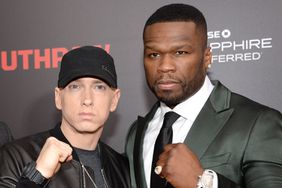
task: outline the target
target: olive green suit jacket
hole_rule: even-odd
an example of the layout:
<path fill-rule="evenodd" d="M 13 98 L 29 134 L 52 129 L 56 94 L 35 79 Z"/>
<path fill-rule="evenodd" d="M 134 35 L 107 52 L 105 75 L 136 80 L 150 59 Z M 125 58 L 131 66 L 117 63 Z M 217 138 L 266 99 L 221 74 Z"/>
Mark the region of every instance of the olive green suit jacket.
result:
<path fill-rule="evenodd" d="M 202 165 L 206 169 L 212 169 L 218 174 L 219 182 L 219 187 L 229 188 L 233 187 L 252 188 L 282 188 L 282 117 L 281 113 L 275 110 L 257 103 L 237 94 L 233 93 L 225 87 L 219 81 L 214 81 L 215 86 L 210 96 L 192 126 L 184 142 L 198 157 Z M 146 188 L 143 166 L 143 140 L 149 122 L 153 117 L 160 103 L 156 103 L 148 114 L 144 117 L 140 117 L 134 122 L 129 131 L 127 138 L 125 150 L 129 160 L 131 173 L 132 187 L 137 187 Z"/>

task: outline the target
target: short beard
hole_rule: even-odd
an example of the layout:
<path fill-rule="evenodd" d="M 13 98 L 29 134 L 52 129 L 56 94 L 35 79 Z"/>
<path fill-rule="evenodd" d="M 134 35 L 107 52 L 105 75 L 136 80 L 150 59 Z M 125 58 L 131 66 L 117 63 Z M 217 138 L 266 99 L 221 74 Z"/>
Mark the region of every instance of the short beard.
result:
<path fill-rule="evenodd" d="M 169 107 L 172 109 L 173 108 L 178 104 L 185 100 L 185 96 L 184 95 L 180 96 L 176 96 L 170 91 L 166 91 L 162 92 L 162 95 L 160 96 L 156 93 L 154 89 L 151 89 L 155 95 L 160 101 L 164 103 Z M 182 89 L 182 93 L 184 92 L 183 87 L 181 87 Z"/>
<path fill-rule="evenodd" d="M 198 72 L 197 76 L 191 81 L 189 82 L 181 83 L 181 87 L 182 89 L 181 94 L 177 95 L 175 95 L 170 91 L 163 91 L 161 96 L 157 94 L 155 86 L 150 86 L 151 91 L 153 92 L 158 99 L 159 100 L 164 103 L 169 107 L 172 109 L 177 105 L 182 102 L 194 95 L 202 86 L 204 82 L 206 73 L 204 72 Z"/>

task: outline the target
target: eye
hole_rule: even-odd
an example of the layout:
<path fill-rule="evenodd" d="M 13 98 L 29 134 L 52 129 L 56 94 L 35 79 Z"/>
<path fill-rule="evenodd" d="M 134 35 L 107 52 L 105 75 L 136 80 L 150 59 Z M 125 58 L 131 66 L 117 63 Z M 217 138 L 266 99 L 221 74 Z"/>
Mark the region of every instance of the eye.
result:
<path fill-rule="evenodd" d="M 102 83 L 100 84 L 95 85 L 95 90 L 102 91 L 103 91 L 107 89 L 107 85 Z"/>
<path fill-rule="evenodd" d="M 68 88 L 71 90 L 76 90 L 80 89 L 80 85 L 76 83 L 72 83 L 68 85 Z"/>
<path fill-rule="evenodd" d="M 160 57 L 160 54 L 156 53 L 151 53 L 147 55 L 149 56 L 147 57 L 154 59 Z"/>
<path fill-rule="evenodd" d="M 189 53 L 185 51 L 184 51 L 178 51 L 177 50 L 176 55 L 184 55 Z"/>

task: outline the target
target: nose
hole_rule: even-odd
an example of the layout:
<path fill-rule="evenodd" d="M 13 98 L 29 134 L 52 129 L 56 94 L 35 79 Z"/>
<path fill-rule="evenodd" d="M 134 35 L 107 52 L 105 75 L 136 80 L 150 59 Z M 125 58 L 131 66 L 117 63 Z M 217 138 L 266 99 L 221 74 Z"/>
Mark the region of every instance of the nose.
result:
<path fill-rule="evenodd" d="M 85 89 L 83 93 L 82 104 L 84 106 L 92 106 L 93 104 L 93 95 L 91 91 L 91 89 Z"/>
<path fill-rule="evenodd" d="M 175 64 L 173 60 L 170 56 L 171 55 L 167 54 L 163 56 L 160 59 L 160 63 L 158 69 L 159 72 L 171 72 L 175 71 Z"/>

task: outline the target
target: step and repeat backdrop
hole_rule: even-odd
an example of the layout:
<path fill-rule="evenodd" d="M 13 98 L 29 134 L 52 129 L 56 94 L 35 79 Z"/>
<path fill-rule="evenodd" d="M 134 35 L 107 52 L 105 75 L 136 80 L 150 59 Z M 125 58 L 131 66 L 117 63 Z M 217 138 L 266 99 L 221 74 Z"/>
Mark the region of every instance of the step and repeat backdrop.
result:
<path fill-rule="evenodd" d="M 56 109 L 54 103 L 54 88 L 56 87 L 60 61 L 64 53 L 73 48 L 84 45 L 94 45 L 106 49 L 115 59 L 118 78 L 118 84 L 122 92 L 120 103 L 116 112 L 111 114 L 110 118 L 106 125 L 102 139 L 118 151 L 123 152 L 125 138 L 131 123 L 140 115 L 144 115 L 156 100 L 147 88 L 144 76 L 142 57 L 143 52 L 142 35 L 143 26 L 148 17 L 158 8 L 163 5 L 174 2 L 191 4 L 200 9 L 206 17 L 208 24 L 208 35 L 213 54 L 213 62 L 210 71 L 210 78 L 219 80 L 231 89 L 256 101 L 282 111 L 282 64 L 281 60 L 282 40 L 282 0 L 276 0 L 207 0 L 176 1 L 156 0 L 105 0 L 101 1 L 89 0 L 47 0 L 28 0 L 22 1 L 11 0 L 0 2 L 0 97 L 0 119 L 10 126 L 15 139 L 54 127 L 60 119 L 60 114 Z"/>

